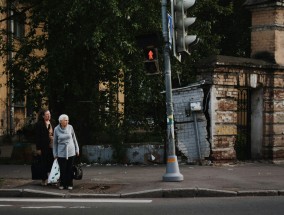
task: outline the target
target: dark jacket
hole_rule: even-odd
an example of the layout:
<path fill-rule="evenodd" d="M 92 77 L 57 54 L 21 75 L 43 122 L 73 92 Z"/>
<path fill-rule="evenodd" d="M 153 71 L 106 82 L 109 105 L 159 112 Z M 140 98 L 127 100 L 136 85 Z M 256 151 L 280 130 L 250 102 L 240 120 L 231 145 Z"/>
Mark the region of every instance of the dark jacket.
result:
<path fill-rule="evenodd" d="M 49 149 L 50 140 L 49 135 L 49 131 L 45 124 L 46 123 L 42 120 L 40 121 L 38 121 L 36 127 L 36 149 L 42 151 L 42 153 L 46 153 Z M 55 126 L 51 119 L 51 125 L 54 131 Z"/>

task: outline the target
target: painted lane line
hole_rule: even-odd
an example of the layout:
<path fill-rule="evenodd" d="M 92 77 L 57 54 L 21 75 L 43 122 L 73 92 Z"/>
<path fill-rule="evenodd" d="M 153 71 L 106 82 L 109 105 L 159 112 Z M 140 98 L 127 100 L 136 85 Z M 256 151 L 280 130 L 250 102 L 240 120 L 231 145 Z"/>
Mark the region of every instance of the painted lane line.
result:
<path fill-rule="evenodd" d="M 11 207 L 13 205 L 0 205 L 0 207 Z"/>
<path fill-rule="evenodd" d="M 9 198 L 1 199 L 0 197 L 0 202 L 60 202 L 71 203 L 75 202 L 86 203 L 152 203 L 152 200 L 144 200 L 122 199 L 56 199 L 52 198 L 48 199 L 43 199 L 25 198 Z"/>
<path fill-rule="evenodd" d="M 88 209 L 92 207 L 78 206 L 69 207 L 61 206 L 37 206 L 39 207 L 33 206 L 24 206 L 20 208 L 25 209 L 60 209 L 64 208 L 65 210 L 65 208 L 78 209 L 78 208 L 81 209 Z"/>
<path fill-rule="evenodd" d="M 56 209 L 61 208 L 65 208 L 67 207 L 61 206 L 47 206 L 37 207 L 31 206 L 27 206 L 25 207 L 20 207 L 23 209 Z"/>
<path fill-rule="evenodd" d="M 81 209 L 86 208 L 90 208 L 92 207 L 79 206 L 75 206 L 71 207 L 68 207 L 73 209 L 80 208 Z"/>

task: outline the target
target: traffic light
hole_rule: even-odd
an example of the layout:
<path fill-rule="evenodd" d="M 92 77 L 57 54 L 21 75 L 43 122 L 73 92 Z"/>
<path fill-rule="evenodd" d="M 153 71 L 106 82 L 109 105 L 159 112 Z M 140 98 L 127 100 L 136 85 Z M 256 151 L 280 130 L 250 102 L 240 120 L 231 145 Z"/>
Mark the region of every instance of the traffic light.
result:
<path fill-rule="evenodd" d="M 149 48 L 147 47 L 144 49 L 145 61 L 152 61 L 157 60 L 158 54 L 157 48 Z"/>
<path fill-rule="evenodd" d="M 194 17 L 187 17 L 187 10 L 195 4 L 195 0 L 171 0 L 171 11 L 173 19 L 173 26 L 174 30 L 173 35 L 173 52 L 175 57 L 181 62 L 181 58 L 180 53 L 185 53 L 190 54 L 189 49 L 190 45 L 196 44 L 198 41 L 198 39 L 196 35 L 187 35 L 187 28 L 195 22 L 196 18 Z"/>
<path fill-rule="evenodd" d="M 142 48 L 142 49 L 144 53 L 144 68 L 147 75 L 153 75 L 161 73 L 159 69 L 158 55 L 158 51 L 157 47 L 161 46 L 160 45 L 158 35 L 157 33 L 147 33 L 149 34 L 144 34 L 136 36 L 137 43 L 140 48 Z"/>
<path fill-rule="evenodd" d="M 145 48 L 144 49 L 144 54 L 145 58 L 144 63 L 147 76 L 148 75 L 154 75 L 160 73 L 158 59 L 158 52 L 157 48 L 153 47 L 147 47 Z"/>

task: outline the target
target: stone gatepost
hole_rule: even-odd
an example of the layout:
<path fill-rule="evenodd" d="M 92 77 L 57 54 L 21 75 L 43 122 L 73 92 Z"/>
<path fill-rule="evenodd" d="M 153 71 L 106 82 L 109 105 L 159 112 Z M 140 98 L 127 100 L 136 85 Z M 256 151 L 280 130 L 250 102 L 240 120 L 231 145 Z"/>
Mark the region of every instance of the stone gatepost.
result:
<path fill-rule="evenodd" d="M 251 159 L 270 159 L 274 162 L 284 162 L 284 52 L 284 7 L 283 0 L 247 0 L 244 5 L 247 9 L 251 11 L 251 58 L 240 58 L 224 56 L 215 56 L 204 60 L 199 64 L 200 76 L 200 80 L 204 79 L 211 83 L 210 105 L 209 109 L 210 119 L 210 131 L 211 153 L 213 160 L 218 161 L 235 160 L 237 157 L 237 149 L 236 151 L 237 140 L 242 134 L 238 127 L 238 122 L 243 116 L 238 115 L 241 107 L 237 104 L 240 99 L 238 97 L 240 89 L 245 89 L 250 93 L 249 104 L 247 111 L 248 115 L 246 123 L 248 123 L 250 147 L 249 151 Z"/>
<path fill-rule="evenodd" d="M 284 160 L 284 67 L 261 60 L 242 58 L 223 56 L 220 55 L 205 59 L 198 64 L 199 72 L 199 80 L 204 80 L 211 85 L 210 94 L 209 112 L 210 120 L 210 130 L 211 156 L 214 162 L 224 162 L 236 160 L 237 156 L 236 151 L 236 140 L 239 134 L 237 128 L 238 124 L 238 95 L 240 89 L 245 88 L 251 90 L 251 97 L 250 106 L 248 110 L 250 122 L 246 122 L 250 125 L 250 151 L 252 159 L 270 159 L 275 162 Z"/>
<path fill-rule="evenodd" d="M 244 5 L 251 11 L 251 24 L 252 22 L 251 31 L 251 58 L 268 58 L 274 62 L 279 65 L 284 65 L 284 7 L 283 0 L 247 0 Z"/>

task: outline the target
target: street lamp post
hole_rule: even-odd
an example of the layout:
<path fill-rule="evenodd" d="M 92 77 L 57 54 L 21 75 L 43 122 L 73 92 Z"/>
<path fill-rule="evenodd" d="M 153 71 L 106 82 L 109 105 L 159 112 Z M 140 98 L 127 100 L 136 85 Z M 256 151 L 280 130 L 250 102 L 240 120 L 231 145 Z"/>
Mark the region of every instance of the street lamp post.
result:
<path fill-rule="evenodd" d="M 167 119 L 167 163 L 166 172 L 163 176 L 163 181 L 172 182 L 183 181 L 183 175 L 179 173 L 179 168 L 177 160 L 177 157 L 175 153 L 175 145 L 174 128 L 173 111 L 172 92 L 171 73 L 170 50 L 170 45 L 168 25 L 167 12 L 167 0 L 162 0 L 162 22 L 164 42 L 165 43 L 164 50 L 164 71 L 165 77 L 166 97 Z"/>

